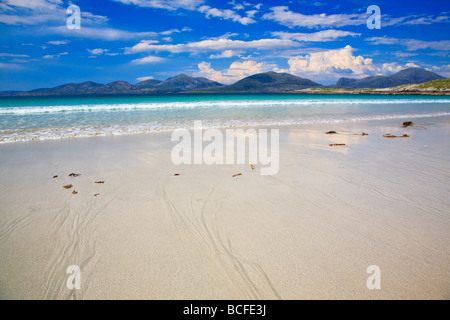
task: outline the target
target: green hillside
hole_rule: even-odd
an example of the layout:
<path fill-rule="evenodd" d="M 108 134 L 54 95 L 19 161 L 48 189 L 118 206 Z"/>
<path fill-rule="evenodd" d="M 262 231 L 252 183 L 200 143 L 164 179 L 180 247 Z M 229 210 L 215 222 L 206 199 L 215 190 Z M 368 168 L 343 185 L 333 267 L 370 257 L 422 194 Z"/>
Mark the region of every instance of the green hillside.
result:
<path fill-rule="evenodd" d="M 440 80 L 436 80 L 427 82 L 417 85 L 418 88 L 431 88 L 431 87 L 439 89 L 450 89 L 450 79 L 438 79 Z"/>

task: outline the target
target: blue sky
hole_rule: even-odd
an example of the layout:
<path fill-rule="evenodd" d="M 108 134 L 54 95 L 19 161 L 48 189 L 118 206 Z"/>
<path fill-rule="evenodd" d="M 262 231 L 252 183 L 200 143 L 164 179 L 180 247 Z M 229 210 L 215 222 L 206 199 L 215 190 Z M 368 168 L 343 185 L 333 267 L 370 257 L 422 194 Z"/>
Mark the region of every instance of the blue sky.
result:
<path fill-rule="evenodd" d="M 441 0 L 413 1 L 378 1 L 352 0 L 331 2 L 324 0 L 275 1 L 151 0 L 0 0 L 0 90 L 27 90 L 89 80 L 101 83 L 124 80 L 133 84 L 145 79 L 153 78 L 163 80 L 181 73 L 193 76 L 202 76 L 223 83 L 232 83 L 251 74 L 268 71 L 287 72 L 325 84 L 333 84 L 341 77 L 361 77 L 380 74 L 390 74 L 410 66 L 425 68 L 450 78 L 450 2 Z M 67 29 L 67 9 L 73 3 L 81 8 L 81 29 Z M 377 5 L 381 11 L 381 29 L 371 29 L 367 27 L 369 5 Z"/>

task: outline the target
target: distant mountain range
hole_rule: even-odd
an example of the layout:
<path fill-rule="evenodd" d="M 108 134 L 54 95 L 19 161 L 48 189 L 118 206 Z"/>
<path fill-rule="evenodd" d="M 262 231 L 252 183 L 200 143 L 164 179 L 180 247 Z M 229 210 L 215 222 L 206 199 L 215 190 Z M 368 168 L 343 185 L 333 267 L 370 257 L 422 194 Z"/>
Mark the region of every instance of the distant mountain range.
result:
<path fill-rule="evenodd" d="M 435 80 L 443 79 L 445 78 L 433 72 L 428 71 L 420 68 L 408 68 L 389 76 L 376 76 L 366 77 L 361 79 L 357 79 L 343 78 L 339 79 L 335 87 L 350 89 L 373 88 L 385 88 L 392 87 L 409 84 L 415 84 L 422 83 Z"/>
<path fill-rule="evenodd" d="M 117 94 L 134 94 L 157 93 L 174 93 L 195 90 L 200 90 L 213 89 L 224 85 L 204 78 L 193 78 L 183 74 L 168 79 L 164 81 L 156 80 L 146 80 L 133 85 L 125 81 L 117 81 L 106 84 L 101 84 L 90 81 L 79 83 L 72 83 L 66 84 L 52 88 L 45 88 L 22 92 L 13 93 L 14 96 L 38 96 L 61 95 L 94 95 Z M 0 94 L 8 94 L 8 92 L 0 92 Z"/>
<path fill-rule="evenodd" d="M 319 87 L 323 86 L 310 80 L 289 74 L 285 73 L 268 72 L 253 75 L 245 78 L 231 85 L 220 88 L 214 91 L 221 92 L 248 92 L 252 93 L 265 92 L 282 92 L 293 91 L 313 87 Z"/>
<path fill-rule="evenodd" d="M 45 88 L 22 92 L 14 91 L 2 91 L 0 95 L 7 96 L 32 96 L 87 95 L 128 94 L 146 94 L 191 92 L 220 93 L 267 93 L 291 92 L 309 88 L 339 88 L 348 89 L 371 88 L 384 88 L 416 83 L 422 83 L 434 80 L 444 79 L 444 77 L 432 72 L 418 68 L 409 68 L 388 76 L 375 76 L 358 79 L 342 78 L 337 81 L 336 85 L 326 87 L 307 79 L 285 73 L 268 72 L 256 74 L 245 78 L 233 84 L 226 86 L 220 83 L 201 77 L 196 78 L 181 74 L 163 81 L 152 79 L 140 82 L 133 85 L 125 81 L 117 81 L 106 84 L 101 84 L 90 81 L 79 83 L 70 83 L 51 88 Z"/>

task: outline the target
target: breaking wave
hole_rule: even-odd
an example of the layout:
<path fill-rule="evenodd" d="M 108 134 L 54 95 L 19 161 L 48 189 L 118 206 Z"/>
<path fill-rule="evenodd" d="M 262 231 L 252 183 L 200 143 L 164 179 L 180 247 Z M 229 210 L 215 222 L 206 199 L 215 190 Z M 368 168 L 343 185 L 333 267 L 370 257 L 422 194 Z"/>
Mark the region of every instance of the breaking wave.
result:
<path fill-rule="evenodd" d="M 20 129 L 14 130 L 0 130 L 0 144 L 19 142 L 51 140 L 57 140 L 71 138 L 77 138 L 97 136 L 116 136 L 145 133 L 164 132 L 169 132 L 178 129 L 193 129 L 194 125 L 194 121 L 179 121 L 162 123 L 158 122 L 138 124 L 114 125 L 103 125 L 55 128 L 35 129 L 24 130 Z M 378 120 L 399 119 L 424 118 L 444 116 L 450 116 L 450 112 L 433 112 L 435 113 L 396 114 L 384 115 L 358 116 L 325 119 L 322 117 L 307 117 L 300 119 L 266 120 L 259 119 L 255 120 L 203 121 L 202 125 L 203 129 L 214 128 L 247 127 L 276 126 L 282 126 L 302 124 L 319 124 Z"/>
<path fill-rule="evenodd" d="M 63 113 L 84 112 L 105 112 L 141 110 L 174 109 L 217 108 L 235 108 L 258 107 L 293 106 L 335 105 L 388 105 L 411 104 L 450 104 L 450 99 L 306 99 L 296 100 L 287 99 L 285 100 L 249 100 L 195 101 L 183 102 L 179 101 L 173 102 L 128 103 L 110 104 L 91 104 L 69 105 L 41 106 L 7 107 L 0 107 L 0 115 L 24 115 L 47 114 Z"/>

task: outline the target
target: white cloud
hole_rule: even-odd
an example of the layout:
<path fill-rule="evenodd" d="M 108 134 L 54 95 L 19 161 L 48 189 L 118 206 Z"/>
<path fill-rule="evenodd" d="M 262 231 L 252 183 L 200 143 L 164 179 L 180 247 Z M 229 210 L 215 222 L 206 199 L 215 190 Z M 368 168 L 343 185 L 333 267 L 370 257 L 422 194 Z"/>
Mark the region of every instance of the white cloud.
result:
<path fill-rule="evenodd" d="M 370 42 L 375 45 L 384 44 L 398 44 L 399 39 L 395 38 L 385 37 L 372 37 L 365 39 L 365 40 Z"/>
<path fill-rule="evenodd" d="M 194 76 L 199 77 L 205 77 L 211 80 L 226 84 L 233 83 L 240 80 L 245 77 L 258 73 L 265 72 L 271 70 L 276 66 L 272 65 L 269 65 L 262 62 L 258 62 L 251 60 L 247 60 L 242 62 L 237 61 L 232 63 L 228 69 L 224 71 L 217 71 L 212 68 L 210 63 L 204 61 L 198 64 L 199 71 L 194 74 Z"/>
<path fill-rule="evenodd" d="M 414 63 L 408 63 L 405 65 L 407 68 L 411 68 L 411 67 L 415 68 L 419 68 L 420 66 Z"/>
<path fill-rule="evenodd" d="M 19 69 L 23 67 L 20 65 L 19 65 L 12 63 L 4 63 L 0 62 L 0 69 Z"/>
<path fill-rule="evenodd" d="M 204 61 L 200 63 L 199 62 L 198 67 L 199 71 L 195 73 L 194 74 L 195 77 L 205 77 L 211 80 L 216 81 L 222 83 L 230 83 L 229 79 L 224 76 L 221 71 L 217 71 L 211 68 L 211 63 L 205 62 Z"/>
<path fill-rule="evenodd" d="M 64 55 L 68 55 L 68 52 L 63 52 L 58 54 L 52 55 L 47 55 L 43 56 L 43 59 L 55 59 L 60 57 Z"/>
<path fill-rule="evenodd" d="M 258 62 L 251 60 L 247 60 L 242 62 L 233 62 L 230 67 L 226 73 L 226 75 L 235 78 L 239 80 L 245 77 L 255 74 L 271 70 L 275 66 L 269 65 L 263 62 Z"/>
<path fill-rule="evenodd" d="M 350 73 L 354 76 L 358 76 L 365 75 L 366 72 L 375 70 L 372 63 L 372 59 L 362 57 L 362 56 L 353 56 L 353 48 L 348 45 L 344 48 L 312 53 L 304 56 L 299 56 L 291 57 L 288 62 L 289 66 L 289 72 L 295 74 L 303 74 L 305 73 L 314 75 L 325 74 L 346 74 Z"/>
<path fill-rule="evenodd" d="M 54 8 L 55 5 L 62 5 L 64 1 L 60 0 L 3 0 L 5 6 L 9 6 L 18 7 L 20 8 L 33 10 L 34 9 L 46 10 L 50 10 Z M 10 7 L 10 10 L 14 10 L 12 9 Z"/>
<path fill-rule="evenodd" d="M 0 53 L 0 57 L 4 57 L 19 58 L 24 58 L 29 57 L 28 55 L 24 54 L 18 54 L 4 53 Z"/>
<path fill-rule="evenodd" d="M 446 12 L 443 12 L 438 15 L 424 15 L 426 14 L 419 15 L 410 15 L 402 17 L 393 18 L 389 16 L 383 16 L 382 21 L 382 26 L 405 25 L 428 25 L 438 23 L 446 23 L 450 22 L 450 18 Z"/>
<path fill-rule="evenodd" d="M 284 49 L 288 48 L 299 47 L 299 43 L 291 40 L 275 39 L 264 39 L 248 41 L 226 39 L 220 38 L 222 39 L 206 40 L 181 44 L 164 44 L 160 45 L 152 44 L 147 41 L 142 41 L 132 47 L 125 48 L 125 53 L 128 54 L 151 51 L 155 52 L 166 51 L 173 53 L 177 53 L 188 52 L 192 53 L 207 52 L 221 52 L 225 50 L 244 50 L 248 49 L 257 50 L 265 50 Z"/>
<path fill-rule="evenodd" d="M 97 48 L 99 49 L 87 49 L 88 52 L 94 55 L 100 55 L 104 53 L 110 51 L 107 49 L 103 49 Z"/>
<path fill-rule="evenodd" d="M 270 8 L 271 12 L 265 14 L 262 18 L 273 21 L 290 28 L 297 27 L 315 28 L 336 27 L 350 26 L 365 25 L 369 16 L 366 12 L 359 14 L 344 14 L 332 14 L 328 15 L 325 13 L 308 15 L 291 11 L 287 6 L 276 6 Z M 443 12 L 438 15 L 409 15 L 402 17 L 392 17 L 388 15 L 382 15 L 382 26 L 407 25 L 426 25 L 438 23 L 446 23 L 450 22 L 450 18 L 446 12 Z"/>
<path fill-rule="evenodd" d="M 286 39 L 299 41 L 310 42 L 318 42 L 333 41 L 341 38 L 350 36 L 355 37 L 359 36 L 362 34 L 347 31 L 337 30 L 331 29 L 329 30 L 325 30 L 313 33 L 300 33 L 278 32 L 272 32 L 272 35 L 281 39 Z"/>
<path fill-rule="evenodd" d="M 127 5 L 134 5 L 140 7 L 154 8 L 158 9 L 173 10 L 184 9 L 194 11 L 198 11 L 205 14 L 206 18 L 214 17 L 241 23 L 241 24 L 246 25 L 257 22 L 252 18 L 258 11 L 261 5 L 259 4 L 255 6 L 248 3 L 238 4 L 234 1 L 227 3 L 233 6 L 233 10 L 229 9 L 222 9 L 214 8 L 204 4 L 206 0 L 112 0 Z M 246 12 L 246 16 L 245 17 L 236 12 L 245 9 L 245 6 L 252 6 L 258 10 L 250 10 Z"/>
<path fill-rule="evenodd" d="M 293 56 L 288 60 L 289 68 L 284 70 L 275 70 L 286 72 L 317 81 L 323 81 L 331 83 L 342 77 L 351 77 L 358 78 L 375 75 L 386 75 L 395 73 L 409 67 L 419 67 L 412 62 L 402 65 L 395 62 L 388 62 L 380 64 L 374 64 L 372 59 L 363 57 L 362 55 L 356 56 L 353 53 L 354 49 L 348 45 L 340 49 L 335 49 L 320 51 L 298 56 Z"/>
<path fill-rule="evenodd" d="M 206 0 L 113 0 L 113 1 L 128 5 L 134 5 L 140 7 L 154 8 L 161 9 L 171 10 L 184 9 L 194 11 L 198 11 L 205 14 L 208 19 L 212 17 L 230 20 L 246 25 L 251 24 L 256 22 L 253 18 L 260 8 L 261 4 L 254 6 L 248 3 L 239 4 L 234 1 L 228 2 L 234 10 L 228 9 L 222 9 L 214 8 L 204 4 Z M 241 15 L 236 11 L 244 10 L 246 6 L 252 6 L 258 10 L 250 10 L 246 12 L 246 16 Z"/>
<path fill-rule="evenodd" d="M 418 54 L 419 53 L 415 53 L 400 51 L 391 51 L 390 54 L 391 55 L 398 57 L 403 58 L 414 56 L 417 56 Z"/>
<path fill-rule="evenodd" d="M 78 37 L 92 39 L 98 39 L 110 41 L 121 40 L 129 40 L 141 38 L 156 38 L 162 35 L 169 35 L 175 33 L 180 33 L 184 31 L 188 31 L 191 29 L 183 28 L 181 31 L 177 29 L 173 29 L 165 31 L 159 32 L 147 31 L 149 32 L 136 32 L 123 30 L 119 29 L 100 27 L 83 27 L 77 30 L 71 30 L 67 29 L 65 25 L 61 26 L 55 27 L 49 27 L 47 30 L 48 33 L 53 33 L 62 35 L 68 37 Z"/>
<path fill-rule="evenodd" d="M 107 22 L 109 19 L 105 16 L 97 15 L 90 13 L 92 12 L 83 11 L 82 9 L 81 14 L 81 20 L 83 25 L 89 24 L 87 25 L 96 24 L 101 24 Z"/>
<path fill-rule="evenodd" d="M 132 64 L 149 64 L 156 63 L 160 62 L 164 60 L 165 59 L 160 57 L 154 56 L 147 56 L 147 57 L 136 59 L 131 61 Z"/>
<path fill-rule="evenodd" d="M 177 29 L 169 29 L 171 30 L 167 30 L 159 33 L 159 34 L 164 35 L 170 35 L 174 33 L 180 33 L 181 31 Z"/>
<path fill-rule="evenodd" d="M 158 33 L 154 32 L 134 32 L 117 29 L 109 28 L 101 28 L 83 27 L 77 30 L 70 30 L 65 27 L 67 26 L 61 26 L 57 27 L 50 27 L 47 32 L 59 34 L 69 37 L 78 37 L 92 39 L 98 39 L 110 41 L 119 40 L 129 40 L 139 38 L 153 38 L 158 36 Z"/>
<path fill-rule="evenodd" d="M 235 10 L 242 10 L 246 8 L 241 4 L 237 3 L 234 0 L 227 3 L 230 4 L 233 8 Z"/>
<path fill-rule="evenodd" d="M 11 60 L 10 59 L 9 63 L 14 63 L 12 64 L 17 63 L 21 64 L 28 63 L 38 61 L 40 61 L 40 59 L 33 59 L 29 58 L 25 59 L 17 58 L 15 58 Z"/>
<path fill-rule="evenodd" d="M 106 16 L 97 15 L 90 12 L 85 11 L 81 8 L 82 24 L 82 28 L 77 30 L 69 30 L 66 26 L 67 13 L 66 12 L 67 6 L 60 0 L 3 0 L 7 3 L 0 6 L 0 23 L 12 25 L 33 25 L 39 27 L 38 32 L 44 34 L 59 34 L 68 37 L 75 37 L 93 39 L 98 39 L 111 41 L 118 40 L 125 40 L 149 38 L 154 38 L 160 35 L 168 35 L 181 32 L 192 31 L 189 27 L 184 27 L 181 31 L 177 29 L 173 29 L 161 32 L 136 32 L 104 27 L 103 24 L 109 20 Z M 204 1 L 176 0 L 169 1 L 150 1 L 152 4 L 164 6 L 194 8 L 193 3 L 200 4 Z M 131 4 L 145 3 L 147 1 L 123 1 L 124 3 Z M 57 45 L 57 41 L 48 43 Z"/>
<path fill-rule="evenodd" d="M 384 63 L 379 67 L 375 70 L 378 70 L 376 71 L 378 75 L 387 75 L 395 73 L 400 71 L 406 68 L 410 67 L 415 64 L 407 63 L 406 66 L 402 66 L 394 62 L 392 63 Z"/>
<path fill-rule="evenodd" d="M 263 4 L 259 3 L 255 5 L 252 4 L 247 2 L 238 3 L 234 0 L 230 1 L 227 3 L 232 6 L 234 10 L 243 10 L 247 7 L 252 7 L 257 9 L 258 11 L 262 5 Z"/>
<path fill-rule="evenodd" d="M 209 40 L 213 40 L 224 39 L 228 39 L 232 37 L 238 36 L 240 34 L 236 33 L 234 33 L 228 32 L 220 36 L 216 37 L 206 37 L 202 39 Z"/>
<path fill-rule="evenodd" d="M 290 28 L 297 27 L 316 28 L 349 26 L 362 25 L 366 24 L 367 14 L 334 14 L 328 15 L 325 13 L 320 14 L 306 15 L 290 11 L 287 6 L 276 6 L 269 9 L 272 11 L 264 15 L 263 19 L 271 20 L 285 26 Z"/>
<path fill-rule="evenodd" d="M 227 20 L 231 20 L 235 22 L 238 22 L 244 25 L 246 25 L 251 24 L 256 22 L 252 17 L 256 12 L 251 11 L 247 12 L 247 16 L 244 17 L 232 10 L 228 9 L 223 9 L 225 10 L 210 7 L 211 6 L 206 6 L 202 6 L 198 9 L 200 13 L 204 13 L 207 19 L 208 18 L 214 17 L 221 18 Z"/>
<path fill-rule="evenodd" d="M 59 21 L 62 23 L 65 21 L 62 18 L 62 10 L 60 15 L 56 16 L 53 14 L 47 14 L 31 15 L 25 16 L 18 14 L 20 13 L 14 14 L 6 14 L 0 13 L 0 22 L 9 25 L 37 25 L 49 22 L 50 21 Z"/>
<path fill-rule="evenodd" d="M 141 81 L 139 82 L 153 79 L 155 78 L 152 76 L 146 76 L 142 77 L 139 77 L 135 79 L 139 81 Z"/>
<path fill-rule="evenodd" d="M 208 58 L 212 59 L 229 58 L 234 56 L 238 56 L 239 54 L 240 53 L 232 50 L 226 50 L 216 55 L 212 55 Z"/>
<path fill-rule="evenodd" d="M 160 9 L 173 10 L 182 9 L 193 10 L 201 4 L 204 3 L 204 0 L 113 0 L 113 1 L 122 3 L 128 5 L 134 5 L 139 7 L 143 7 Z"/>
<path fill-rule="evenodd" d="M 246 14 L 248 18 L 253 18 L 258 11 L 259 10 L 248 10 L 250 11 L 246 11 Z"/>
<path fill-rule="evenodd" d="M 4 4 L 0 8 L 0 23 L 11 25 L 42 25 L 50 23 L 57 23 L 65 26 L 67 15 L 66 10 L 67 8 L 61 0 L 3 0 Z M 82 11 L 82 21 L 83 25 L 96 24 L 107 22 L 108 18 L 104 16 L 96 15 L 86 11 Z"/>
<path fill-rule="evenodd" d="M 412 39 L 402 39 L 386 37 L 372 37 L 365 40 L 375 45 L 385 44 L 390 45 L 397 45 L 406 46 L 408 51 L 414 51 L 422 49 L 430 49 L 446 51 L 450 51 L 450 40 L 432 41 L 427 41 Z"/>
<path fill-rule="evenodd" d="M 430 71 L 434 72 L 440 75 L 445 77 L 450 78 L 450 64 L 446 65 L 436 66 L 434 66 L 427 68 L 426 69 Z"/>
<path fill-rule="evenodd" d="M 69 43 L 71 41 L 67 40 L 58 40 L 54 41 L 49 41 L 46 43 L 53 45 L 64 45 Z"/>
<path fill-rule="evenodd" d="M 117 53 L 112 53 L 108 52 L 111 50 L 107 49 L 95 48 L 97 49 L 87 49 L 87 50 L 92 56 L 93 57 L 99 56 L 101 55 L 116 56 L 119 54 Z"/>

